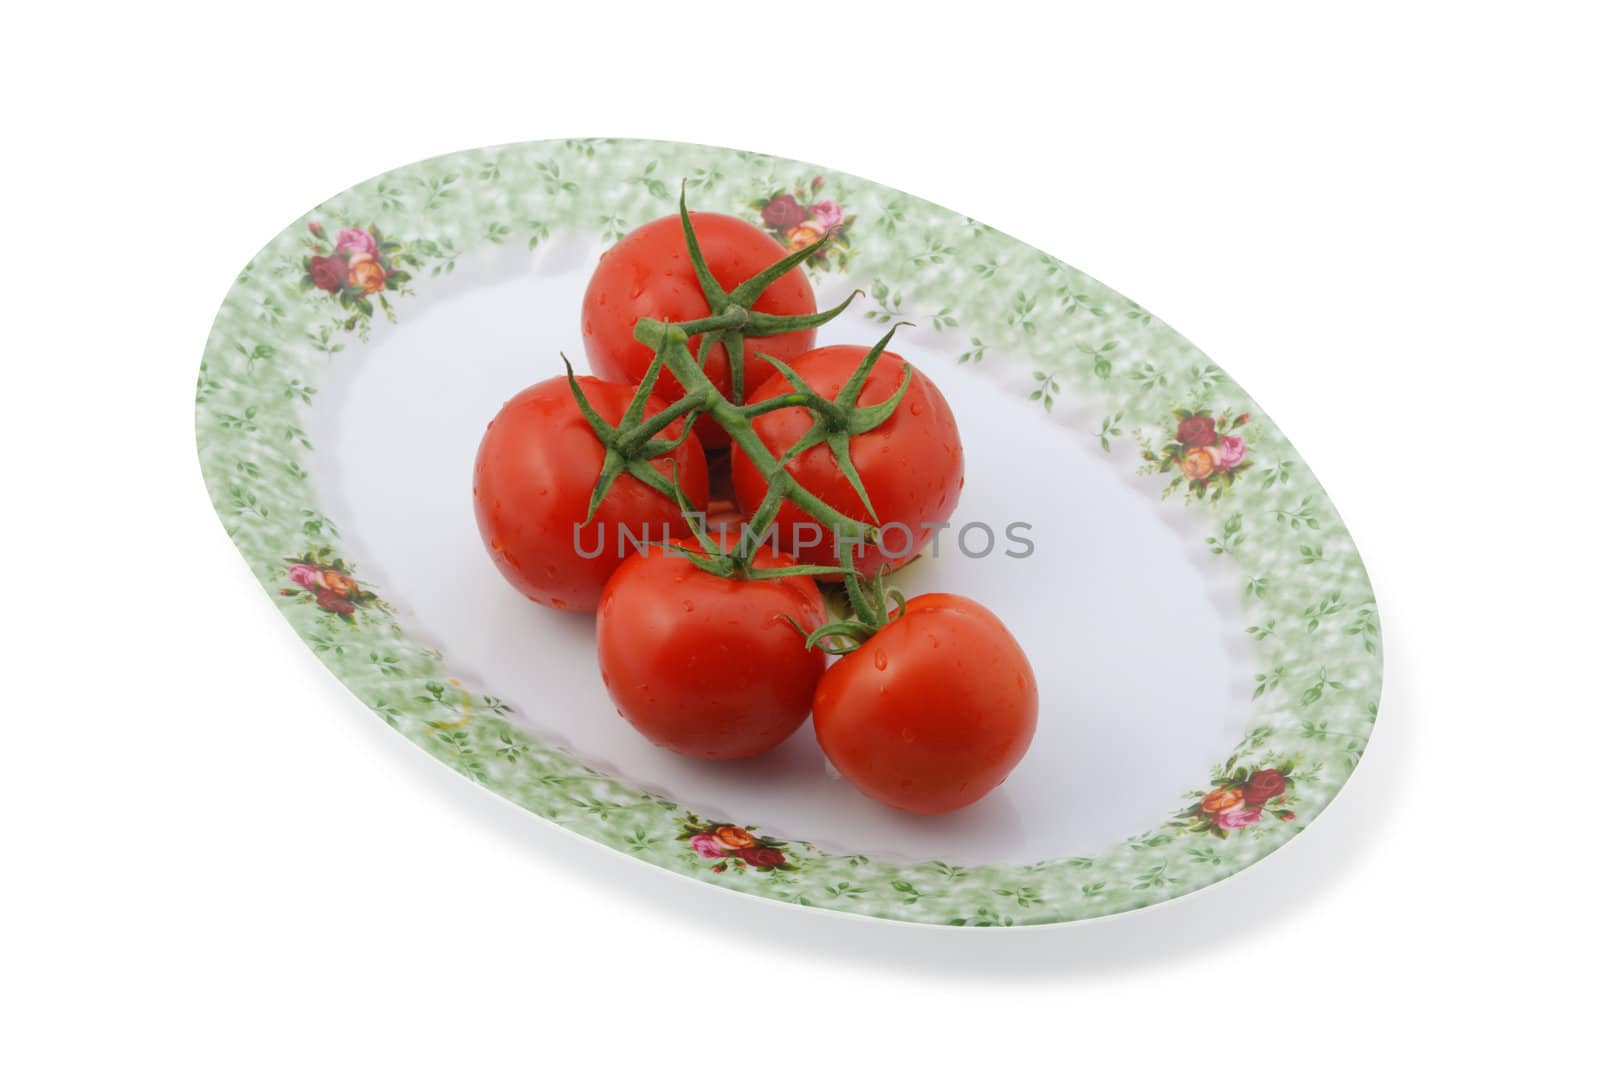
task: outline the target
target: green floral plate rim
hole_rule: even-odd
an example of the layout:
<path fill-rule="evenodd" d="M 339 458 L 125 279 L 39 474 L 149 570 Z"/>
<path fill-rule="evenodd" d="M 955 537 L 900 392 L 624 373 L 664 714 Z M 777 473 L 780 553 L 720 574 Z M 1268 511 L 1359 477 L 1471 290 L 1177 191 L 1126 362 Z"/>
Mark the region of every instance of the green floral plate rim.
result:
<path fill-rule="evenodd" d="M 1382 663 L 1380 624 L 1370 584 L 1350 536 L 1321 486 L 1278 428 L 1220 368 L 1147 310 L 1060 261 L 962 215 L 853 176 L 760 154 L 669 142 L 585 139 L 517 144 L 456 153 L 392 170 L 333 197 L 280 233 L 243 268 L 223 302 L 206 345 L 196 390 L 196 433 L 204 479 L 228 534 L 285 616 L 332 672 L 390 725 L 455 770 L 562 827 L 676 873 L 764 898 L 899 921 L 963 927 L 1064 923 L 1134 910 L 1204 888 L 1266 856 L 1305 828 L 1347 780 L 1362 755 L 1377 715 Z M 564 230 L 598 233 L 605 242 L 671 209 L 682 176 L 697 207 L 742 215 L 791 246 L 834 226 L 843 240 L 807 270 L 866 279 L 875 319 L 909 317 L 964 338 L 960 362 L 1018 365 L 1024 394 L 1048 417 L 1066 396 L 1100 414 L 1090 434 L 1108 454 L 1123 441 L 1161 509 L 1203 511 L 1207 553 L 1230 556 L 1243 579 L 1238 595 L 1260 663 L 1245 736 L 1165 822 L 1098 855 L 981 866 L 887 862 L 769 838 L 734 815 L 707 817 L 592 768 L 525 731 L 506 702 L 468 687 L 439 654 L 409 634 L 343 551 L 337 521 L 323 513 L 310 476 L 304 412 L 316 403 L 316 380 L 329 361 L 362 346 L 375 322 L 403 320 L 408 300 L 467 256 L 493 246 L 536 249 Z"/>

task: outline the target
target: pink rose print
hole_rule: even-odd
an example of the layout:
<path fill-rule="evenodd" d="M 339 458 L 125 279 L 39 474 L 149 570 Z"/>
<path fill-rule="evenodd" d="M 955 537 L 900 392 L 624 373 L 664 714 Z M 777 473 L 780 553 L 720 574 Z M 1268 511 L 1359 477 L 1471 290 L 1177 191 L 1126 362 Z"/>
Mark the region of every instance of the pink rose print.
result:
<path fill-rule="evenodd" d="M 305 589 L 312 590 L 322 586 L 322 571 L 312 566 L 301 563 L 290 565 L 287 575 L 290 581 Z"/>
<path fill-rule="evenodd" d="M 1256 824 L 1260 821 L 1261 813 L 1259 808 L 1234 810 L 1222 813 L 1216 816 L 1216 823 L 1221 829 L 1233 830 Z"/>
<path fill-rule="evenodd" d="M 811 205 L 812 220 L 826 230 L 836 226 L 842 222 L 844 214 L 838 203 L 830 199 L 817 202 Z"/>
<path fill-rule="evenodd" d="M 1193 411 L 1178 409 L 1173 412 L 1178 421 L 1170 439 L 1159 447 L 1145 442 L 1142 456 L 1146 464 L 1139 470 L 1141 474 L 1162 473 L 1172 475 L 1164 495 L 1181 491 L 1187 499 L 1215 504 L 1255 462 L 1249 456 L 1249 448 L 1239 431 L 1249 418 L 1248 412 L 1235 417 L 1226 409 L 1216 416 L 1207 410 Z"/>
<path fill-rule="evenodd" d="M 707 833 L 702 833 L 689 838 L 689 845 L 697 854 L 704 858 L 722 858 L 727 854 L 715 837 Z"/>
<path fill-rule="evenodd" d="M 338 327 L 367 338 L 374 313 L 379 312 L 392 323 L 397 319 L 392 303 L 396 297 L 412 294 L 412 272 L 423 267 L 424 259 L 443 255 L 439 248 L 423 241 L 417 244 L 430 251 L 423 253 L 386 238 L 375 222 L 364 228 L 340 228 L 331 242 L 323 225 L 313 220 L 307 224 L 310 237 L 302 264 L 305 269 L 302 285 L 326 292 L 337 305 Z"/>
<path fill-rule="evenodd" d="M 790 191 L 776 191 L 766 198 L 754 200 L 750 206 L 759 212 L 761 223 L 768 233 L 792 252 L 819 242 L 825 234 L 832 237 L 827 249 L 813 251 L 807 261 L 808 268 L 823 270 L 843 267 L 849 255 L 850 245 L 849 234 L 855 219 L 837 199 L 820 197 L 825 181 L 821 175 L 797 182 Z"/>
<path fill-rule="evenodd" d="M 1234 765 L 1212 783 L 1214 787 L 1198 797 L 1197 801 L 1174 817 L 1172 824 L 1181 826 L 1191 833 L 1203 833 L 1226 839 L 1230 833 L 1260 824 L 1267 812 L 1281 821 L 1292 821 L 1296 814 L 1286 806 L 1294 789 L 1292 758 L 1283 758 L 1274 766 L 1255 769 Z M 1264 809 L 1275 802 L 1269 812 Z"/>
<path fill-rule="evenodd" d="M 390 613 L 389 607 L 374 593 L 364 590 L 349 574 L 349 568 L 341 559 L 331 556 L 331 547 L 318 550 L 310 550 L 302 557 L 286 560 L 286 577 L 295 586 L 278 590 L 281 596 L 317 606 L 328 612 L 353 620 L 358 610 L 369 609 Z"/>
<path fill-rule="evenodd" d="M 680 837 L 699 858 L 714 861 L 708 872 L 719 874 L 732 870 L 741 873 L 749 871 L 792 870 L 796 868 L 785 855 L 783 843 L 758 835 L 745 827 L 723 823 L 706 822 L 690 814 L 682 826 Z"/>
<path fill-rule="evenodd" d="M 376 255 L 378 251 L 376 241 L 367 231 L 357 229 L 347 228 L 339 231 L 336 241 L 335 251 L 339 253 Z"/>

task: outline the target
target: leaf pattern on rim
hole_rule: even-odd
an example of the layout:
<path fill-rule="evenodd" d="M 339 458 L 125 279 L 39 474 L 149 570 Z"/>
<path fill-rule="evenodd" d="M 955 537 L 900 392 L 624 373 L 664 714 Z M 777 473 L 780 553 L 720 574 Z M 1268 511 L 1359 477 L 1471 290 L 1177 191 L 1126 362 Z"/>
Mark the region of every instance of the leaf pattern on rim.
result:
<path fill-rule="evenodd" d="M 1381 625 L 1356 548 L 1320 485 L 1273 423 L 1224 373 L 1163 322 L 1081 272 L 955 213 L 871 182 L 757 154 L 670 143 L 590 139 L 475 150 L 409 165 L 340 193 L 278 236 L 239 274 L 216 316 L 195 390 L 197 441 L 206 483 L 224 528 L 295 628 L 332 671 L 389 724 L 442 761 L 551 822 L 670 870 L 773 899 L 905 921 L 972 927 L 1054 923 L 1129 911 L 1193 891 L 1239 870 L 1283 844 L 1324 808 L 1359 760 L 1375 721 L 1382 666 Z M 1226 497 L 1226 507 L 1192 512 L 1199 554 L 1217 553 L 1235 569 L 1249 646 L 1270 684 L 1245 705 L 1248 730 L 1221 773 L 1292 770 L 1292 819 L 1259 820 L 1223 838 L 1163 826 L 1094 854 L 1020 865 L 907 864 L 831 852 L 802 841 L 773 842 L 786 867 L 732 866 L 719 873 L 681 835 L 696 818 L 676 803 L 596 770 L 531 734 L 526 716 L 459 674 L 375 600 L 351 615 L 321 606 L 286 574 L 294 564 L 339 571 L 342 538 L 315 493 L 304 414 L 327 362 L 360 359 L 362 338 L 405 327 L 345 304 L 311 278 L 310 256 L 335 256 L 342 230 L 364 232 L 383 255 L 384 287 L 360 298 L 419 290 L 464 258 L 491 249 L 528 248 L 536 258 L 556 235 L 600 232 L 667 213 L 652 180 L 674 186 L 680 177 L 694 182 L 697 207 L 758 219 L 761 205 L 787 191 L 811 207 L 828 195 L 851 213 L 848 277 L 864 289 L 879 280 L 897 316 L 925 323 L 973 373 L 1034 400 L 1037 417 L 1066 424 L 1109 463 L 1135 470 L 1184 441 L 1181 421 L 1200 416 L 1241 435 L 1231 414 L 1249 414 L 1246 461 L 1257 467 L 1226 485 L 1209 473 L 1174 489 L 1186 503 Z M 1182 469 L 1178 461 L 1147 484 L 1154 508 L 1180 510 L 1159 494 Z M 931 329 L 937 319 L 961 329 L 941 335 Z M 806 175 L 801 197 L 787 183 Z M 392 267 L 413 276 L 393 285 Z M 359 291 L 377 281 L 367 267 Z"/>

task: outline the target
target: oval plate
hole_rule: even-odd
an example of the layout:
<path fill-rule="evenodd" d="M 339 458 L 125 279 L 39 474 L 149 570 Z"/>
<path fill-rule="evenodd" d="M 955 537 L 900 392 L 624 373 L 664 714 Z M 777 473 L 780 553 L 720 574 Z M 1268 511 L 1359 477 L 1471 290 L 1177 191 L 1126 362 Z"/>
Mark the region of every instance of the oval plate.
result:
<path fill-rule="evenodd" d="M 1381 670 L 1378 615 L 1360 558 L 1324 491 L 1278 429 L 1217 366 L 1149 312 L 1070 267 L 972 220 L 859 178 L 763 155 L 671 143 L 580 139 L 457 153 L 392 171 L 330 199 L 276 237 L 242 270 L 214 322 L 197 386 L 197 438 L 205 479 L 227 532 L 292 625 L 338 678 L 397 730 L 464 775 L 569 830 L 669 870 L 757 896 L 901 921 L 970 926 L 1058 923 L 1129 911 L 1205 887 L 1276 850 L 1323 809 L 1357 764 L 1376 717 Z M 967 489 L 944 545 L 900 574 L 907 591 L 953 590 L 980 598 L 1009 622 L 1039 672 L 1042 716 L 1034 748 L 1006 785 L 976 806 L 939 820 L 899 815 L 866 801 L 829 770 L 808 730 L 749 764 L 698 765 L 652 748 L 615 717 L 593 666 L 592 620 L 534 608 L 499 579 L 476 537 L 470 502 L 470 465 L 481 428 L 507 396 L 582 356 L 577 303 L 599 253 L 630 227 L 673 212 L 680 179 L 694 208 L 738 214 L 762 227 L 765 202 L 788 193 L 810 218 L 843 215 L 840 247 L 807 267 L 824 306 L 857 287 L 866 293 L 820 340 L 870 342 L 892 321 L 913 321 L 893 345 L 940 384 L 960 419 L 968 457 Z M 378 254 L 337 293 L 317 287 L 308 261 L 341 245 Z"/>

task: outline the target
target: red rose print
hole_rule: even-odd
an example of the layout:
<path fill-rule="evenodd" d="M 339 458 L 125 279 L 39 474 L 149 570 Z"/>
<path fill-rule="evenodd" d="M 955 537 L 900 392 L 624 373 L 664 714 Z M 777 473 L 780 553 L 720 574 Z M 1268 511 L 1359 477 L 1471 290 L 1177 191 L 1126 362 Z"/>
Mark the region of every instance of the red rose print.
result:
<path fill-rule="evenodd" d="M 1285 790 L 1285 781 L 1280 772 L 1275 769 L 1257 770 L 1250 778 L 1243 789 L 1245 803 L 1252 807 L 1257 807 L 1282 794 Z"/>
<path fill-rule="evenodd" d="M 338 592 L 325 588 L 316 591 L 316 602 L 322 608 L 330 612 L 348 616 L 354 614 L 356 606 Z"/>
<path fill-rule="evenodd" d="M 775 230 L 784 231 L 805 221 L 806 211 L 791 194 L 783 194 L 768 201 L 761 211 L 762 219 L 767 226 Z"/>
<path fill-rule="evenodd" d="M 337 257 L 312 256 L 309 263 L 309 272 L 315 287 L 335 294 L 344 286 L 348 271 L 345 259 Z"/>
<path fill-rule="evenodd" d="M 1192 446 L 1208 446 L 1213 444 L 1217 438 L 1214 418 L 1207 416 L 1192 416 L 1181 421 L 1178 426 L 1177 437 L 1180 442 Z"/>
<path fill-rule="evenodd" d="M 767 869 L 783 865 L 786 860 L 781 851 L 773 848 L 756 846 L 739 849 L 736 855 L 747 863 L 758 868 Z"/>

